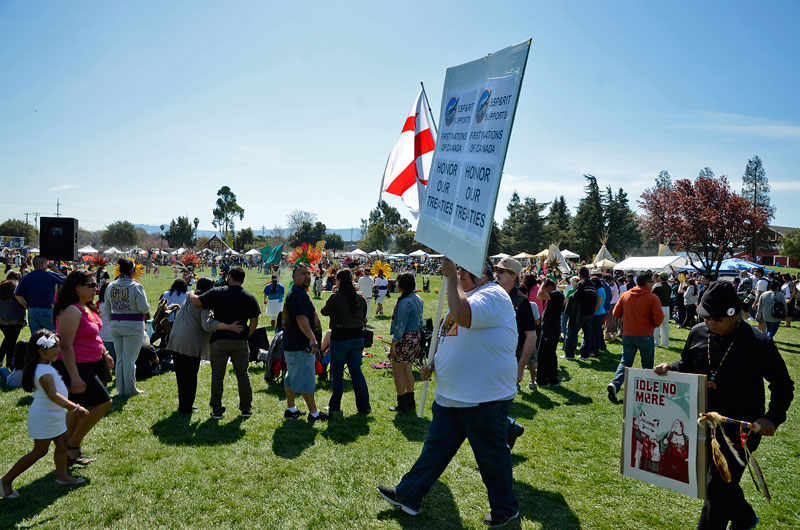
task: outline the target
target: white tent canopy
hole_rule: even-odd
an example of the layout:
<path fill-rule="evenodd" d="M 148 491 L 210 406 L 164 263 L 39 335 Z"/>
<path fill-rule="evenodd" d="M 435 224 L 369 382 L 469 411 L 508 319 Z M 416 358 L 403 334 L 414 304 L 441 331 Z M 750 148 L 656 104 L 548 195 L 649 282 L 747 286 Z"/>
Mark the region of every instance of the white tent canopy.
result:
<path fill-rule="evenodd" d="M 420 249 L 417 250 L 409 254 L 410 257 L 427 257 L 428 255 L 429 254 Z"/>
<path fill-rule="evenodd" d="M 517 259 L 529 259 L 534 258 L 537 256 L 526 252 L 522 252 L 513 256 L 512 257 L 512 258 Z"/>
<path fill-rule="evenodd" d="M 579 259 L 580 255 L 571 251 L 564 249 L 565 250 L 561 250 L 561 254 L 564 258 L 569 259 Z"/>
<path fill-rule="evenodd" d="M 643 257 L 631 257 L 626 259 L 614 266 L 614 271 L 643 271 L 650 270 L 658 272 L 672 268 L 677 269 L 686 264 L 686 259 L 679 256 L 645 256 Z"/>
<path fill-rule="evenodd" d="M 77 250 L 79 254 L 93 254 L 98 252 L 98 250 L 92 246 L 91 245 L 87 245 Z"/>
<path fill-rule="evenodd" d="M 30 253 L 40 253 L 40 249 L 38 248 L 32 248 L 27 251 Z"/>
<path fill-rule="evenodd" d="M 376 250 L 367 254 L 372 257 L 377 257 L 381 258 L 386 256 L 386 253 L 376 249 Z"/>
<path fill-rule="evenodd" d="M 113 247 L 110 248 L 104 251 L 104 254 L 108 255 L 113 254 L 115 255 L 120 253 L 120 252 L 117 248 Z"/>
<path fill-rule="evenodd" d="M 364 257 L 368 256 L 368 253 L 359 248 L 356 249 L 348 253 L 348 255 L 353 256 L 360 256 Z"/>
<path fill-rule="evenodd" d="M 503 259 L 507 257 L 510 257 L 510 255 L 503 253 L 500 253 L 490 256 L 490 259 Z"/>
<path fill-rule="evenodd" d="M 252 249 L 246 252 L 245 251 L 245 255 L 251 256 L 256 255 L 260 255 L 260 252 L 256 249 Z"/>

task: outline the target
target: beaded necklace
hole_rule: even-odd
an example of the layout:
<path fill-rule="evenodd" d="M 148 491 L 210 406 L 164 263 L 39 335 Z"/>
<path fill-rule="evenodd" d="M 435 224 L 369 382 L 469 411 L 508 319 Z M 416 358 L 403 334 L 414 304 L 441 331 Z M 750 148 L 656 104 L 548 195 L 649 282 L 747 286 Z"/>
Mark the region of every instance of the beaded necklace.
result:
<path fill-rule="evenodd" d="M 728 348 L 717 366 L 716 370 L 712 370 L 711 365 L 711 342 L 710 340 L 711 334 L 710 330 L 708 333 L 707 340 L 707 352 L 710 380 L 706 382 L 707 388 L 716 389 L 717 386 L 715 380 L 716 376 L 732 348 L 738 335 L 739 328 L 737 323 L 737 330 Z"/>

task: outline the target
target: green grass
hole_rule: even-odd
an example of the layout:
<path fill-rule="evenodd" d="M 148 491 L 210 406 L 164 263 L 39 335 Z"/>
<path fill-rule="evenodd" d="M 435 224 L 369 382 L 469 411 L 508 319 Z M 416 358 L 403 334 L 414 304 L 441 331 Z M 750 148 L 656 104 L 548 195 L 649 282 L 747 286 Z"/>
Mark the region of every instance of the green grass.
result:
<path fill-rule="evenodd" d="M 304 421 L 282 422 L 285 397 L 281 385 L 266 386 L 261 367 L 251 366 L 255 415 L 245 422 L 238 417 L 235 377 L 229 371 L 224 399 L 229 411 L 219 423 L 208 418 L 210 371 L 208 365 L 201 366 L 197 402 L 201 410 L 189 419 L 175 415 L 177 403 L 174 374 L 158 376 L 141 383 L 146 395 L 128 400 L 116 399 L 112 410 L 83 442 L 84 451 L 99 458 L 92 466 L 73 470 L 89 482 L 84 488 L 64 489 L 55 486 L 52 458 L 43 459 L 14 482 L 21 499 L 0 502 L 0 528 L 161 528 L 359 528 L 480 528 L 489 504 L 468 443 L 464 445 L 423 503 L 422 514 L 413 518 L 396 511 L 375 494 L 376 484 L 395 485 L 418 457 L 430 419 L 430 408 L 424 419 L 388 412 L 396 397 L 390 371 L 369 369 L 368 363 L 386 359 L 381 345 L 377 340 L 363 368 L 369 385 L 373 414 L 368 417 L 356 415 L 351 386 L 345 381 L 344 419 L 311 427 Z M 552 529 L 592 528 L 693 529 L 702 502 L 619 475 L 622 406 L 608 403 L 605 389 L 618 362 L 622 346 L 617 342 L 599 359 L 585 364 L 561 362 L 562 387 L 532 393 L 524 389 L 514 402 L 510 413 L 527 428 L 513 451 L 515 490 L 521 506 L 521 527 Z M 763 528 L 797 528 L 800 524 L 800 487 L 796 477 L 800 461 L 800 422 L 795 405 L 775 438 L 764 440 L 757 454 L 774 498 L 770 505 L 760 497 L 747 477 L 742 482 L 746 495 L 760 516 Z M 20 390 L 0 392 L 0 409 L 4 410 L 0 438 L 0 473 L 32 447 L 25 425 L 30 396 Z M 800 330 L 781 328 L 776 338 L 794 380 L 800 377 Z M 657 348 L 656 362 L 675 360 L 688 333 L 673 327 L 671 349 Z M 151 304 L 171 284 L 172 273 L 162 267 L 162 278 L 144 280 Z M 268 277 L 250 272 L 244 286 L 259 296 Z M 371 320 L 378 336 L 388 337 L 389 316 Z M 434 316 L 437 295 L 424 294 L 426 316 Z M 317 388 L 318 403 L 325 405 L 331 392 L 327 383 Z M 397 298 L 392 296 L 386 307 L 389 315 Z"/>

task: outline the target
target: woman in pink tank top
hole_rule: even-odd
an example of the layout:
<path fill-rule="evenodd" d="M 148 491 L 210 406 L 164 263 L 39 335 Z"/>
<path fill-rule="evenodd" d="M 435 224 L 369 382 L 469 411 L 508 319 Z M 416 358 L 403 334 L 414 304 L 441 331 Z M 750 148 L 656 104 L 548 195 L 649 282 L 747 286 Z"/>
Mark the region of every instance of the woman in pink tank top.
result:
<path fill-rule="evenodd" d="M 57 330 L 61 340 L 58 360 L 52 364 L 61 374 L 69 389 L 69 399 L 89 409 L 89 415 L 80 417 L 69 415 L 67 421 L 68 461 L 73 464 L 87 465 L 95 460 L 82 454 L 80 445 L 86 435 L 111 407 L 111 399 L 103 381 L 113 368 L 113 360 L 107 351 L 99 335 L 102 322 L 93 302 L 97 285 L 92 271 L 73 271 L 65 280 L 59 292 L 54 311 Z"/>

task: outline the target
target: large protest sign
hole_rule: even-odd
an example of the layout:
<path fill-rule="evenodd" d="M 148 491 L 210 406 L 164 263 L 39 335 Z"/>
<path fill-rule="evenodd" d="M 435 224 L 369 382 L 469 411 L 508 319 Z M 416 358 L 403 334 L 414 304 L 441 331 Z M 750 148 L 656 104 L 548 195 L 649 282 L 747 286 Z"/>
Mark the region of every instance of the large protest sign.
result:
<path fill-rule="evenodd" d="M 678 373 L 670 371 L 665 377 L 655 374 L 652 369 L 636 369 L 626 368 L 625 380 L 623 445 L 621 463 L 621 474 L 694 497 L 705 498 L 706 475 L 705 428 L 697 425 L 698 412 L 706 412 L 706 388 L 704 375 Z"/>
<path fill-rule="evenodd" d="M 424 201 L 420 206 L 420 219 L 416 235 L 417 240 L 445 255 L 463 267 L 480 276 L 490 234 L 504 162 L 530 45 L 529 40 L 474 61 L 447 69 L 439 121 L 440 127 Z"/>
<path fill-rule="evenodd" d="M 5 236 L 0 236 L 0 248 L 12 248 L 19 249 L 24 247 L 25 237 Z"/>

